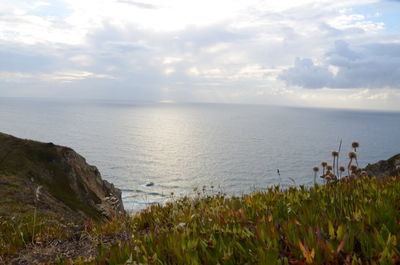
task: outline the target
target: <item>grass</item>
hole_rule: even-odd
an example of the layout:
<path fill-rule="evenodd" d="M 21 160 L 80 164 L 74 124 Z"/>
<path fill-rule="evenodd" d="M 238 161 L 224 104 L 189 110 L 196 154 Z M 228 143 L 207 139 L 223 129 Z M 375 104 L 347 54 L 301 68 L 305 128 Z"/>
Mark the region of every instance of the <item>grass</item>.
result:
<path fill-rule="evenodd" d="M 277 186 L 269 188 L 267 192 L 258 192 L 240 197 L 210 196 L 199 198 L 183 198 L 164 206 L 154 206 L 127 220 L 132 234 L 132 241 L 107 250 L 100 249 L 100 255 L 93 260 L 91 264 L 115 264 L 124 263 L 129 260 L 144 264 L 304 264 L 308 263 L 329 264 L 394 264 L 400 261 L 400 254 L 398 244 L 400 237 L 400 185 L 399 178 L 390 178 L 382 180 L 364 178 L 342 181 L 324 186 L 315 186 L 309 190 L 303 187 L 290 189 L 283 191 Z"/>
<path fill-rule="evenodd" d="M 266 192 L 258 192 L 240 197 L 227 197 L 223 195 L 203 196 L 178 199 L 163 206 L 155 205 L 133 216 L 121 216 L 103 224 L 92 222 L 82 232 L 96 239 L 97 255 L 92 257 L 82 257 L 72 261 L 57 259 L 60 264 L 159 264 L 355 264 L 395 264 L 400 262 L 400 178 L 393 177 L 384 179 L 366 178 L 346 179 L 322 186 L 291 188 L 282 191 L 279 186 L 270 187 Z M 30 241 L 33 221 L 32 216 L 19 220 L 0 220 L 0 255 L 9 255 L 15 253 L 19 247 Z M 42 241 L 52 238 L 65 236 L 59 225 L 53 226 L 43 220 L 39 220 L 36 230 Z M 116 240 L 110 243 L 101 239 L 128 233 L 130 239 Z"/>
<path fill-rule="evenodd" d="M 70 236 L 70 233 L 66 230 L 64 226 L 48 218 L 44 218 L 40 216 L 37 216 L 35 221 L 33 210 L 32 213 L 28 213 L 21 215 L 11 217 L 7 216 L 0 216 L 0 256 L 9 256 L 17 253 L 23 247 L 32 242 L 39 243 L 56 238 L 66 238 Z"/>

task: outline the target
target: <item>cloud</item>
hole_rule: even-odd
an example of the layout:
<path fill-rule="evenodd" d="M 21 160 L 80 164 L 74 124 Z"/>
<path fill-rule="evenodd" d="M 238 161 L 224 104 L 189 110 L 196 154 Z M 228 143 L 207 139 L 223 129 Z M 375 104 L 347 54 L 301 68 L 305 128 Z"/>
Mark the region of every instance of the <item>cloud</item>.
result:
<path fill-rule="evenodd" d="M 158 9 L 158 7 L 154 5 L 140 2 L 125 0 L 119 0 L 116 2 L 130 5 L 132 5 L 139 8 L 150 9 Z"/>
<path fill-rule="evenodd" d="M 351 48 L 349 44 L 343 40 L 335 41 L 333 49 L 325 54 L 322 60 L 326 63 L 317 67 L 311 59 L 296 59 L 294 66 L 282 72 L 279 77 L 282 80 L 289 86 L 299 86 L 305 88 L 321 88 L 325 87 L 332 88 L 400 88 L 400 43 L 372 43 L 359 45 Z M 331 72 L 329 67 L 335 67 L 336 73 Z"/>
<path fill-rule="evenodd" d="M 53 81 L 68 82 L 72 82 L 78 80 L 82 80 L 90 78 L 111 79 L 115 79 L 113 76 L 104 74 L 97 74 L 89 72 L 81 71 L 64 71 L 62 72 L 56 72 L 51 74 L 47 74 L 41 75 L 40 76 L 41 79 L 46 82 Z"/>
<path fill-rule="evenodd" d="M 5 0 L 0 6 L 0 95 L 28 95 L 109 98 L 116 99 L 194 101 L 297 104 L 306 100 L 328 98 L 329 90 L 320 88 L 356 88 L 395 87 L 399 84 L 398 63 L 399 46 L 398 37 L 387 33 L 381 19 L 384 15 L 373 18 L 352 8 L 358 5 L 369 5 L 377 0 L 324 1 L 304 0 L 295 2 L 288 0 L 276 2 L 256 0 L 187 1 L 137 0 L 61 0 L 32 4 L 22 1 Z M 369 98 L 379 101 L 392 96 L 391 91 L 376 94 L 370 93 Z M 359 101 L 370 102 L 365 95 Z"/>
<path fill-rule="evenodd" d="M 336 45 L 335 49 L 332 54 L 328 55 L 328 63 L 339 67 L 339 70 L 331 86 L 339 88 L 347 88 L 351 87 L 356 88 L 382 88 L 386 87 L 391 88 L 400 88 L 400 43 L 374 43 L 372 44 L 366 44 L 355 47 L 355 51 L 350 50 L 347 52 L 340 49 L 340 45 Z"/>
<path fill-rule="evenodd" d="M 294 67 L 285 70 L 280 74 L 279 78 L 284 81 L 289 85 L 298 86 L 308 88 L 320 88 L 325 87 L 333 80 L 333 75 L 327 68 L 315 65 L 312 60 L 307 58 L 305 59 L 296 58 Z"/>

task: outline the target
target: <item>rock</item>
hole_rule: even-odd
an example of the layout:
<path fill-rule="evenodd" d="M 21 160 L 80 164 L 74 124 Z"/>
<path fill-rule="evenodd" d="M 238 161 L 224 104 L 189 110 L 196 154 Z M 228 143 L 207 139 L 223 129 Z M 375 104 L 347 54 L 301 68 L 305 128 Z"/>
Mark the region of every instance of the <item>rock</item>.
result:
<path fill-rule="evenodd" d="M 89 219 L 103 220 L 124 212 L 121 196 L 121 191 L 102 178 L 97 168 L 86 163 L 85 159 L 70 148 L 52 144 L 20 139 L 12 136 L 0 133 L 0 183 L 8 183 L 0 188 L 0 214 L 10 215 L 16 212 L 27 211 L 35 207 L 42 213 L 66 220 L 80 220 Z"/>
<path fill-rule="evenodd" d="M 364 170 L 365 170 L 368 176 L 373 176 L 379 178 L 396 176 L 400 176 L 400 154 L 398 154 L 386 160 L 383 160 L 373 164 L 369 164 Z"/>
<path fill-rule="evenodd" d="M 145 186 L 150 187 L 150 186 L 154 186 L 154 182 L 147 182 L 145 185 Z"/>

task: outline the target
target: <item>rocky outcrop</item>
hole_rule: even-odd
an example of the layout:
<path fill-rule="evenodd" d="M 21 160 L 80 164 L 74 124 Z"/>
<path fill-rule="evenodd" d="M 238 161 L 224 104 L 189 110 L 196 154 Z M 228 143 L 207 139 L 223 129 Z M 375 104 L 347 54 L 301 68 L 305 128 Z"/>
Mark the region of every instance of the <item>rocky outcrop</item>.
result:
<path fill-rule="evenodd" d="M 399 154 L 392 157 L 387 160 L 383 160 L 373 164 L 368 164 L 365 170 L 367 172 L 368 176 L 373 176 L 379 178 L 396 176 L 400 176 L 400 154 Z"/>
<path fill-rule="evenodd" d="M 52 144 L 20 139 L 12 136 L 0 133 L 0 216 L 9 214 L 16 211 L 26 211 L 33 207 L 37 209 L 44 214 L 67 220 L 81 220 L 89 218 L 99 220 L 108 219 L 115 215 L 124 213 L 120 190 L 114 187 L 114 185 L 102 179 L 100 174 L 96 167 L 87 164 L 84 158 L 70 148 Z"/>

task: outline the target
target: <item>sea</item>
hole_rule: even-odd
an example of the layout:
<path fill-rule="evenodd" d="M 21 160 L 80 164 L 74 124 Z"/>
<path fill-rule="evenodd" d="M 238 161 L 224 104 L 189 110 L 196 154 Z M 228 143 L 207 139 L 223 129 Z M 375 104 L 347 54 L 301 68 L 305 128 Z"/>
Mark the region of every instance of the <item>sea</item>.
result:
<path fill-rule="evenodd" d="M 339 165 L 348 164 L 347 156 L 353 141 L 359 142 L 358 161 L 360 168 L 400 153 L 400 112 L 393 112 L 285 107 L 259 105 L 158 103 L 119 101 L 32 99 L 0 98 L 0 131 L 14 136 L 71 147 L 99 169 L 103 177 L 121 189 L 124 205 L 127 210 L 135 212 L 154 204 L 161 204 L 186 196 L 211 195 L 219 193 L 236 196 L 266 189 L 273 185 L 280 185 L 283 189 L 293 185 L 313 185 L 313 167 L 324 161 L 332 164 L 332 151 L 337 151 L 342 141 Z"/>

